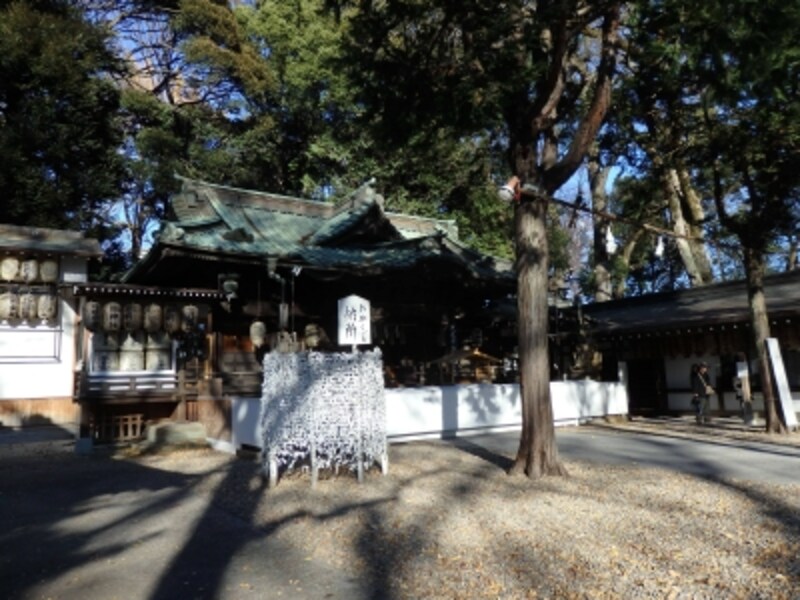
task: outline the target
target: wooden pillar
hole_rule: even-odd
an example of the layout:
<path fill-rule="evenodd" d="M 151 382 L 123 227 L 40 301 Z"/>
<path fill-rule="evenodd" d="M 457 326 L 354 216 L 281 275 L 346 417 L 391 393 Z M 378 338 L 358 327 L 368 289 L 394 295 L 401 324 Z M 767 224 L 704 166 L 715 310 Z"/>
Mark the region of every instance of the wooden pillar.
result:
<path fill-rule="evenodd" d="M 186 375 L 185 366 L 178 371 L 178 380 L 177 399 L 178 401 L 174 415 L 174 418 L 179 421 L 183 421 L 187 419 L 186 400 Z"/>

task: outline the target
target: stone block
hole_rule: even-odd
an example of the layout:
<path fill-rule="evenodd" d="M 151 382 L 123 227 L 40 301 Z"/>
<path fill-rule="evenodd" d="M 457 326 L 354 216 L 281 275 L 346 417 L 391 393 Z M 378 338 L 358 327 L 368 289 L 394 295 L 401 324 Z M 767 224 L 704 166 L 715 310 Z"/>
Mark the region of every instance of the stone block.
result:
<path fill-rule="evenodd" d="M 205 428 L 203 424 L 198 422 L 175 422 L 168 421 L 147 426 L 146 439 L 148 445 L 207 445 L 207 436 Z"/>

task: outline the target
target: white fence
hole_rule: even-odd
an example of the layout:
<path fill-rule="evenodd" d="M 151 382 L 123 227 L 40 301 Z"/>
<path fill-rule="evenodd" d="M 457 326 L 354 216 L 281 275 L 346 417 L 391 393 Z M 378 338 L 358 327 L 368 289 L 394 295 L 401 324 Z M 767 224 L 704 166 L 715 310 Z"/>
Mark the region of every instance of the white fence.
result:
<path fill-rule="evenodd" d="M 466 385 L 386 389 L 387 433 L 390 442 L 416 439 L 458 436 L 495 431 L 519 429 L 521 425 L 521 408 L 519 388 L 517 384 L 476 384 Z M 590 419 L 628 413 L 628 397 L 625 383 L 586 381 L 551 382 L 551 393 L 555 426 L 577 424 Z M 232 398 L 232 420 L 233 438 L 231 444 L 215 444 L 221 450 L 234 451 L 245 445 L 260 448 L 262 437 L 259 422 L 261 403 L 259 398 Z"/>

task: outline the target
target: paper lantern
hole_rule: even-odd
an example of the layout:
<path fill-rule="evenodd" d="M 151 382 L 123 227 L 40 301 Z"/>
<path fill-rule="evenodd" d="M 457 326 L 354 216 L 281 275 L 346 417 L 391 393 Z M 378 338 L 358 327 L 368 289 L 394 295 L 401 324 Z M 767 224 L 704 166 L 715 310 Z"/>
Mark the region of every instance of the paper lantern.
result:
<path fill-rule="evenodd" d="M 255 348 L 259 348 L 265 344 L 267 331 L 265 323 L 261 321 L 254 321 L 250 327 L 250 338 Z"/>
<path fill-rule="evenodd" d="M 123 328 L 127 331 L 135 331 L 142 328 L 143 320 L 143 310 L 141 305 L 137 303 L 127 303 L 123 308 Z"/>
<path fill-rule="evenodd" d="M 28 321 L 34 320 L 37 318 L 38 310 L 38 298 L 34 295 L 30 293 L 19 295 L 19 318 Z"/>
<path fill-rule="evenodd" d="M 0 320 L 9 320 L 18 318 L 19 314 L 19 298 L 17 294 L 12 292 L 7 292 L 0 295 Z"/>
<path fill-rule="evenodd" d="M 84 326 L 90 331 L 96 331 L 100 328 L 101 322 L 102 305 L 97 301 L 88 301 L 83 305 L 82 316 Z"/>
<path fill-rule="evenodd" d="M 5 257 L 0 262 L 0 279 L 10 282 L 15 280 L 18 274 L 19 268 L 19 260 L 13 257 Z"/>
<path fill-rule="evenodd" d="M 146 306 L 144 310 L 144 329 L 148 332 L 157 332 L 161 330 L 163 325 L 163 312 L 162 308 L 159 304 L 151 303 Z"/>
<path fill-rule="evenodd" d="M 44 294 L 39 296 L 37 308 L 37 317 L 43 321 L 53 321 L 57 315 L 58 301 L 58 296 L 51 294 Z"/>
<path fill-rule="evenodd" d="M 58 262 L 55 260 L 44 260 L 39 265 L 39 278 L 46 283 L 52 283 L 57 281 L 59 272 Z"/>
<path fill-rule="evenodd" d="M 184 332 L 188 332 L 194 329 L 198 323 L 199 315 L 199 308 L 195 305 L 184 305 L 181 310 L 181 327 Z"/>
<path fill-rule="evenodd" d="M 166 305 L 164 312 L 164 328 L 168 333 L 173 334 L 180 330 L 181 326 L 181 313 L 177 306 L 173 305 Z"/>
<path fill-rule="evenodd" d="M 26 282 L 30 283 L 37 280 L 39 276 L 39 266 L 37 260 L 33 259 L 26 259 L 21 262 L 19 272 L 21 279 Z"/>
<path fill-rule="evenodd" d="M 116 302 L 108 302 L 103 307 L 103 321 L 102 326 L 105 331 L 115 332 L 120 330 L 122 325 L 122 312 L 120 303 Z"/>

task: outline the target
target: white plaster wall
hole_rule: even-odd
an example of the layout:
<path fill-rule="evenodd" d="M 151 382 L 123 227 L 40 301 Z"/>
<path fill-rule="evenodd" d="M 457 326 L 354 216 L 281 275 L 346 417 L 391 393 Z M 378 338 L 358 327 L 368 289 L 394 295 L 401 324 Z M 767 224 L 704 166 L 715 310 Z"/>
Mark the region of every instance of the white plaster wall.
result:
<path fill-rule="evenodd" d="M 519 386 L 515 384 L 477 384 L 473 385 L 439 386 L 386 389 L 387 435 L 390 441 L 395 441 L 513 429 L 521 427 L 521 412 Z M 588 381 L 551 382 L 551 392 L 555 425 L 575 424 L 592 418 L 628 414 L 628 398 L 625 384 Z M 260 447 L 262 438 L 259 415 L 261 403 L 259 398 L 234 397 L 232 401 L 233 448 L 219 447 L 231 451 L 245 445 Z"/>
<path fill-rule="evenodd" d="M 0 357 L 0 400 L 72 397 L 74 384 L 76 317 L 75 307 L 61 298 L 59 302 L 58 325 L 54 327 L 44 326 L 31 327 L 13 326 L 0 326 L 0 336 L 4 336 L 3 343 L 16 345 L 21 349 L 15 354 L 31 354 L 25 350 L 26 346 L 33 351 L 58 344 L 57 357 L 16 358 L 5 356 Z M 86 280 L 86 259 L 66 258 L 61 260 L 61 270 L 60 281 L 73 283 Z"/>
<path fill-rule="evenodd" d="M 583 381 L 574 381 L 554 382 L 550 383 L 555 423 L 563 422 L 570 423 L 599 417 L 628 414 L 628 398 L 626 385 L 622 383 L 601 382 L 587 380 Z"/>
<path fill-rule="evenodd" d="M 519 427 L 521 420 L 521 409 L 518 385 L 512 384 L 476 384 L 472 385 L 435 386 L 413 388 L 393 388 L 385 390 L 387 417 L 387 436 L 391 439 L 434 436 L 439 437 L 443 434 L 452 434 L 478 429 L 487 430 Z"/>

